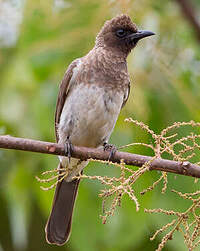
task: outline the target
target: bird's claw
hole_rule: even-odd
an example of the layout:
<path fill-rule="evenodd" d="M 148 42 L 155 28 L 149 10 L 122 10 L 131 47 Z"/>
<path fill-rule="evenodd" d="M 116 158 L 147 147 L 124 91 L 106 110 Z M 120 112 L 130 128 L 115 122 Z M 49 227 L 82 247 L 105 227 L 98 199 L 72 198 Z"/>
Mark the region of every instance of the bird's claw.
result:
<path fill-rule="evenodd" d="M 69 136 L 64 144 L 65 157 L 66 155 L 68 157 L 68 161 L 70 162 L 71 156 L 71 154 L 73 150 L 73 146 L 69 138 Z"/>
<path fill-rule="evenodd" d="M 117 147 L 116 146 L 112 144 L 108 144 L 106 141 L 103 145 L 104 151 L 109 151 L 109 154 L 108 161 L 112 160 L 112 159 L 114 156 L 117 150 Z"/>

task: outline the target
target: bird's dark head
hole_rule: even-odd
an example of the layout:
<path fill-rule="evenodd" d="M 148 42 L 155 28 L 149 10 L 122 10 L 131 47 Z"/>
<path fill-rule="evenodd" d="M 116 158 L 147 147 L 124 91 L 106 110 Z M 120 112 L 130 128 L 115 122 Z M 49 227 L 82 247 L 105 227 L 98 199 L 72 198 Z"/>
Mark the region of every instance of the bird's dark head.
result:
<path fill-rule="evenodd" d="M 149 36 L 154 35 L 154 33 L 149 31 L 142 30 L 138 30 L 137 25 L 132 22 L 130 17 L 128 15 L 122 14 L 106 22 L 100 31 L 96 38 L 96 46 L 104 47 L 108 47 L 111 49 L 115 49 L 128 55 L 128 54 L 136 45 L 139 40 L 145 37 Z"/>

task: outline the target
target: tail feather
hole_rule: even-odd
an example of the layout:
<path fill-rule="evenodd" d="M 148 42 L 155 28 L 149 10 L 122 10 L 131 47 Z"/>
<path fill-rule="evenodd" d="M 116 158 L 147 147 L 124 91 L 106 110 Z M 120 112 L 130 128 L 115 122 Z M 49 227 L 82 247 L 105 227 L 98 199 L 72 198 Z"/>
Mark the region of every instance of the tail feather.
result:
<path fill-rule="evenodd" d="M 52 210 L 45 228 L 47 242 L 51 244 L 62 245 L 66 242 L 68 241 L 70 235 L 73 210 L 79 184 L 80 180 L 74 180 L 70 182 L 66 182 L 64 179 L 62 182 L 58 183 L 55 192 Z"/>

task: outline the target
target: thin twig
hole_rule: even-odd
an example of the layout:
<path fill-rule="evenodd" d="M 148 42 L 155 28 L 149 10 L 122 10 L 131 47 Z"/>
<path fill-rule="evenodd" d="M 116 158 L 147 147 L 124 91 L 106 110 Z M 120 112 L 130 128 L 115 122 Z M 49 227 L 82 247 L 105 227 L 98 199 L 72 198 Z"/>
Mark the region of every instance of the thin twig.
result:
<path fill-rule="evenodd" d="M 192 176 L 200 179 L 200 166 L 187 162 L 181 162 L 157 158 L 152 161 L 152 156 L 146 156 L 128 153 L 126 152 L 116 152 L 111 161 L 119 164 L 123 158 L 125 164 L 135 166 L 141 167 L 148 162 L 150 163 L 149 168 L 150 171 L 157 170 L 174 173 L 188 176 Z M 64 156 L 66 155 L 65 151 L 64 146 L 56 143 L 47 142 L 28 139 L 14 137 L 7 135 L 4 136 L 0 136 L 0 148 L 20 150 L 34 152 Z M 91 159 L 102 160 L 108 160 L 110 153 L 101 149 L 81 147 L 73 146 L 72 157 L 77 158 L 83 160 Z"/>

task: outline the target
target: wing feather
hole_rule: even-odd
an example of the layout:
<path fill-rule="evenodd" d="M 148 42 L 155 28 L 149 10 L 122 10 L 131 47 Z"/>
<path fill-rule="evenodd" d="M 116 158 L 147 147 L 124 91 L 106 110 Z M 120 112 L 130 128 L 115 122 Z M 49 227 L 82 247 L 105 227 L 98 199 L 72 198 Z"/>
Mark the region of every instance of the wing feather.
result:
<path fill-rule="evenodd" d="M 63 107 L 69 91 L 70 86 L 69 84 L 72 77 L 74 68 L 76 67 L 80 60 L 81 59 L 76 59 L 71 63 L 65 73 L 62 81 L 60 85 L 59 92 L 57 100 L 55 116 L 55 127 L 56 141 L 58 142 L 59 139 L 57 131 L 57 127 L 59 123 L 61 114 L 62 112 Z"/>
<path fill-rule="evenodd" d="M 122 108 L 123 108 L 127 101 L 129 97 L 130 91 L 130 81 L 128 85 L 127 91 L 124 96 L 124 100 L 123 101 L 121 109 Z"/>

